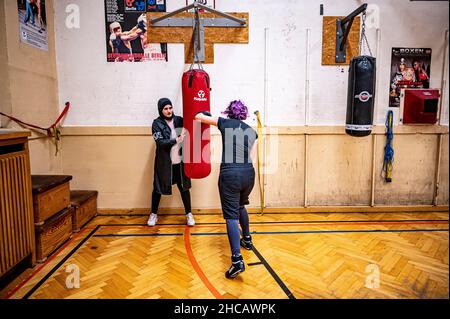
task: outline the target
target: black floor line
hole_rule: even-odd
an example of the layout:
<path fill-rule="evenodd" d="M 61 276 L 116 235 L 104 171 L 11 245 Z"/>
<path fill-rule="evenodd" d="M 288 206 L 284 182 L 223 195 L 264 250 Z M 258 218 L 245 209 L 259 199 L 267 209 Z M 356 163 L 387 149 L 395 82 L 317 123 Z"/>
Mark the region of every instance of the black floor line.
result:
<path fill-rule="evenodd" d="M 246 265 L 250 266 L 263 265 L 263 263 L 261 262 L 255 262 L 253 263 L 249 263 Z"/>
<path fill-rule="evenodd" d="M 278 235 L 279 234 L 312 234 L 335 233 L 392 233 L 415 232 L 449 232 L 449 229 L 405 229 L 387 230 L 374 229 L 370 230 L 328 230 L 306 231 L 265 231 L 267 232 L 255 231 L 251 232 L 251 234 L 259 235 L 270 234 Z M 96 235 L 93 237 L 147 237 L 170 236 L 178 236 L 183 235 L 179 233 L 157 234 L 151 233 L 153 234 L 106 234 Z M 191 233 L 192 236 L 222 236 L 228 234 L 225 232 L 200 232 L 196 233 Z"/>
<path fill-rule="evenodd" d="M 215 236 L 227 235 L 227 233 L 226 232 L 222 232 L 206 233 L 202 232 L 200 233 L 191 233 L 192 236 L 212 236 L 217 235 Z"/>
<path fill-rule="evenodd" d="M 308 231 L 294 231 L 272 232 L 252 232 L 252 234 L 300 234 L 335 233 L 391 233 L 414 232 L 449 232 L 449 229 L 408 229 L 406 230 L 330 230 Z"/>
<path fill-rule="evenodd" d="M 51 277 L 51 275 L 59 269 L 76 251 L 90 238 L 94 235 L 94 233 L 102 226 L 97 226 L 94 230 L 79 243 L 70 253 L 66 256 L 48 273 L 21 299 L 27 299 L 43 284 L 44 284 L 47 279 Z"/>
<path fill-rule="evenodd" d="M 382 211 L 376 212 L 264 212 L 263 215 L 277 215 L 288 214 L 286 215 L 295 214 L 300 214 L 298 215 L 307 214 L 381 214 L 393 213 L 402 214 L 414 214 L 418 213 L 422 214 L 429 213 L 448 213 L 448 211 L 406 211 L 402 212 Z M 128 217 L 149 216 L 149 212 L 148 214 L 98 214 L 97 217 L 103 217 L 101 216 L 110 217 Z M 216 216 L 214 215 L 223 216 L 222 212 L 214 213 L 202 213 L 194 212 L 194 217 L 196 213 L 197 214 L 208 216 Z M 164 216 L 185 216 L 185 213 L 166 214 L 160 213 L 157 215 Z M 255 215 L 261 215 L 261 212 L 248 212 L 248 214 Z"/>
<path fill-rule="evenodd" d="M 155 233 L 151 234 L 100 234 L 92 236 L 94 237 L 155 237 L 174 236 L 182 236 L 185 234 L 179 233 L 165 233 L 157 234 L 159 233 Z"/>
<path fill-rule="evenodd" d="M 383 224 L 381 223 L 397 222 L 401 223 L 414 222 L 449 222 L 449 220 L 435 219 L 422 219 L 400 220 L 394 219 L 396 220 L 353 220 L 345 221 L 341 220 L 319 221 L 314 220 L 310 221 L 278 221 L 256 222 L 250 222 L 250 225 L 267 224 L 293 224 L 297 223 L 299 224 L 322 223 L 362 223 L 369 222 L 378 223 Z M 148 227 L 147 224 L 119 224 L 116 223 L 112 224 L 100 224 L 106 227 L 110 226 L 112 227 L 129 226 L 135 226 L 139 227 L 143 226 Z M 225 222 L 206 222 L 204 223 L 196 223 L 196 225 L 225 225 Z M 155 226 L 185 226 L 185 223 L 169 223 L 165 224 L 161 223 Z"/>
<path fill-rule="evenodd" d="M 253 244 L 252 250 L 274 279 L 287 296 L 290 299 L 296 299 L 294 295 L 292 293 L 277 274 L 276 273 L 264 258 L 259 252 Z"/>

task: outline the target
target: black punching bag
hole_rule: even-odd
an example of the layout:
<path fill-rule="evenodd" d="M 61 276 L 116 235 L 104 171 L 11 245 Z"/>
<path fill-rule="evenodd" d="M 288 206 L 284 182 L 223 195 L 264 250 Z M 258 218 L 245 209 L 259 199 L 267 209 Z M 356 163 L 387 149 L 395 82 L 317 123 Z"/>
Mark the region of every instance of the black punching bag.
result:
<path fill-rule="evenodd" d="M 358 56 L 351 59 L 349 70 L 348 92 L 346 122 L 346 133 L 352 136 L 358 136 L 358 137 L 370 135 L 372 128 L 374 107 L 376 64 L 376 58 L 369 56 Z"/>

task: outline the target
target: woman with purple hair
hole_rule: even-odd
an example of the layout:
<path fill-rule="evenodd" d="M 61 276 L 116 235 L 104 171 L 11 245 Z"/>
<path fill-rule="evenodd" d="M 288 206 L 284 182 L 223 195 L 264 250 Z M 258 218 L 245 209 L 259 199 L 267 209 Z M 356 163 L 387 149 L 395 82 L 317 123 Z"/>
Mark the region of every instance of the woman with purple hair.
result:
<path fill-rule="evenodd" d="M 252 249 L 252 239 L 250 235 L 248 212 L 244 206 L 249 204 L 249 196 L 253 188 L 255 181 L 255 171 L 252 163 L 255 153 L 257 143 L 255 143 L 258 137 L 257 132 L 243 121 L 247 119 L 248 115 L 248 110 L 242 101 L 236 100 L 231 102 L 223 113 L 228 118 L 216 117 L 212 117 L 209 112 L 201 112 L 196 115 L 195 119 L 207 124 L 217 126 L 221 133 L 223 148 L 219 179 L 218 183 L 223 215 L 226 221 L 228 238 L 230 244 L 232 265 L 225 274 L 226 278 L 234 278 L 245 269 L 243 258 L 241 254 L 240 247 L 241 246 L 248 250 Z M 239 223 L 242 230 L 242 239 L 240 238 L 239 227 Z"/>

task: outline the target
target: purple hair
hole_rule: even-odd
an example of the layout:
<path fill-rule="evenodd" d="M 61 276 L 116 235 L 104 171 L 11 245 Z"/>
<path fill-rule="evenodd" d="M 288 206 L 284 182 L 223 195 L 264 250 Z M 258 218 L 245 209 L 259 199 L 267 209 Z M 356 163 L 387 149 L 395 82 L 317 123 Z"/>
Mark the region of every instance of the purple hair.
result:
<path fill-rule="evenodd" d="M 228 118 L 232 119 L 243 120 L 247 119 L 248 115 L 248 110 L 244 103 L 240 100 L 235 100 L 229 103 L 229 105 L 222 114 L 226 114 Z"/>

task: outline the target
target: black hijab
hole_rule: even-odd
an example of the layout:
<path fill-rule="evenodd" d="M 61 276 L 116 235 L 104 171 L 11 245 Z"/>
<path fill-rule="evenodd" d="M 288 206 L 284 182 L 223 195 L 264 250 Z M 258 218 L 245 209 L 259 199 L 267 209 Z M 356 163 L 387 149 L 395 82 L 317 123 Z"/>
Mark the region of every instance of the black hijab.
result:
<path fill-rule="evenodd" d="M 158 110 L 160 117 L 164 119 L 169 121 L 173 119 L 174 115 L 174 112 L 172 112 L 172 116 L 169 118 L 165 116 L 164 115 L 162 111 L 166 105 L 172 105 L 172 102 L 167 98 L 161 98 L 158 102 Z"/>

